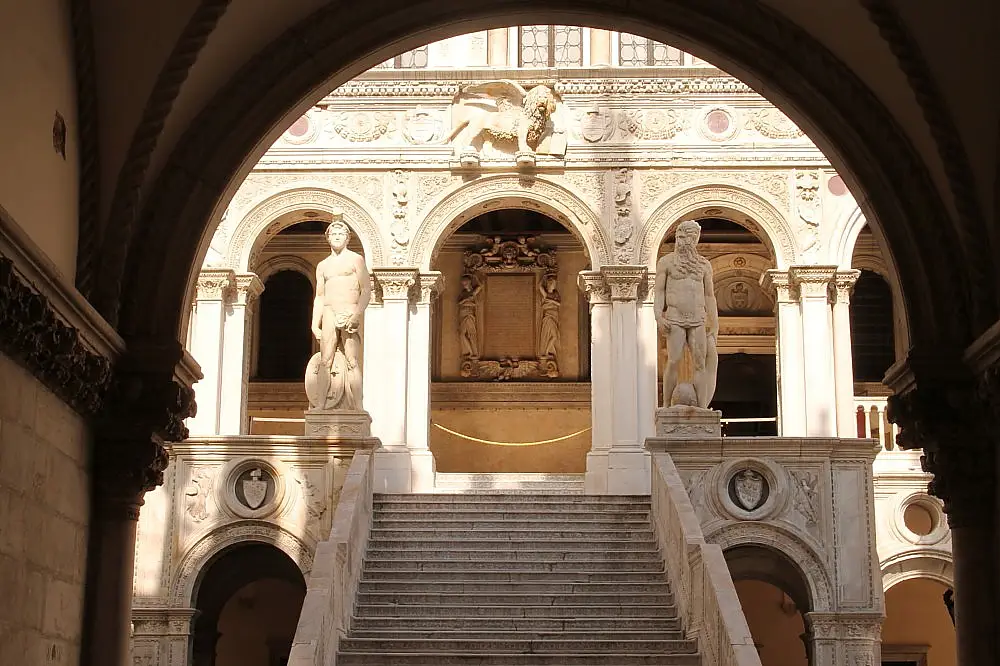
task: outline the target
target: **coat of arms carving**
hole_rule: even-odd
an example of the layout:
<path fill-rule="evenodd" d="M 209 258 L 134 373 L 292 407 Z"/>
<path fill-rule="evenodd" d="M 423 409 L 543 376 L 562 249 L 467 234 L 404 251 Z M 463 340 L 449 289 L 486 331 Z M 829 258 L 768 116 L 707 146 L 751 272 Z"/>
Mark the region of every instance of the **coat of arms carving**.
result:
<path fill-rule="evenodd" d="M 264 474 L 263 469 L 257 468 L 250 471 L 249 475 L 250 479 L 243 479 L 241 482 L 246 505 L 253 510 L 259 508 L 264 502 L 267 496 L 268 482 L 262 478 Z"/>
<path fill-rule="evenodd" d="M 760 508 L 767 499 L 769 488 L 766 480 L 761 473 L 751 468 L 746 468 L 734 474 L 730 482 L 730 496 L 741 509 L 752 512 Z"/>

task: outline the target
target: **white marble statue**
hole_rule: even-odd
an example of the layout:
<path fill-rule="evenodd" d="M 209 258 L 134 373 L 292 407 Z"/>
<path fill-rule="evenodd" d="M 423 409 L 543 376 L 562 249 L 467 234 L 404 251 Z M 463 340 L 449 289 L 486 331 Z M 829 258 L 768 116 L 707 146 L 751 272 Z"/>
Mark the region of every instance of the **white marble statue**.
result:
<path fill-rule="evenodd" d="M 463 358 L 479 359 L 480 354 L 478 324 L 478 298 L 482 288 L 482 284 L 478 284 L 472 275 L 466 274 L 461 277 L 461 289 L 458 298 L 459 339 Z"/>
<path fill-rule="evenodd" d="M 320 352 L 310 361 L 306 374 L 306 388 L 312 410 L 362 410 L 362 373 L 360 363 L 361 347 L 360 330 L 363 314 L 369 303 L 371 295 L 371 282 L 364 258 L 347 247 L 350 231 L 341 213 L 336 213 L 325 234 L 332 253 L 318 264 L 316 276 L 316 292 L 313 309 L 312 332 L 320 344 Z"/>
<path fill-rule="evenodd" d="M 710 262 L 696 252 L 701 229 L 697 221 L 690 220 L 680 223 L 676 231 L 674 251 L 660 259 L 657 264 L 654 291 L 654 310 L 658 326 L 667 339 L 668 359 L 663 378 L 663 406 L 684 405 L 707 408 L 714 394 L 718 361 L 717 349 L 718 311 Z M 677 382 L 680 365 L 685 348 L 690 352 L 692 371 L 690 382 Z"/>
<path fill-rule="evenodd" d="M 557 287 L 557 278 L 553 275 L 545 275 L 539 283 L 538 288 L 541 295 L 541 301 L 540 305 L 541 317 L 539 332 L 539 358 L 558 359 L 560 337 L 560 326 L 559 321 L 561 305 L 561 299 Z"/>

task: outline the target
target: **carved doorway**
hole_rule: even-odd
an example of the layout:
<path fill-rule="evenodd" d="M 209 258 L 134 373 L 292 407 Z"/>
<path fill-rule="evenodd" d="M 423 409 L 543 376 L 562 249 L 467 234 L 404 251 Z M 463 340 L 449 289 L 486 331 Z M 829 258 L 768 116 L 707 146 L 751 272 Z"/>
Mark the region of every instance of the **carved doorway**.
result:
<path fill-rule="evenodd" d="M 576 284 L 578 272 L 590 267 L 590 259 L 583 244 L 559 222 L 534 209 L 500 208 L 471 219 L 439 243 L 433 268 L 442 272 L 446 287 L 434 311 L 430 445 L 440 472 L 489 473 L 583 473 L 590 445 L 589 310 Z"/>

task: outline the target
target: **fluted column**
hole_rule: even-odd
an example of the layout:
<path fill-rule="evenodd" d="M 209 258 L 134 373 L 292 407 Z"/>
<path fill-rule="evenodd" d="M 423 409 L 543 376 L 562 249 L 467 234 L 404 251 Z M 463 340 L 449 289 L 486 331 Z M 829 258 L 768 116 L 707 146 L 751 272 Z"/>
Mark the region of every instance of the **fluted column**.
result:
<path fill-rule="evenodd" d="M 841 437 L 855 437 L 857 433 L 856 413 L 854 407 L 854 383 L 850 318 L 850 295 L 860 273 L 858 270 L 836 271 L 832 292 L 835 299 L 833 305 L 833 328 L 834 374 L 836 386 L 837 420 L 837 434 Z"/>
<path fill-rule="evenodd" d="M 197 290 L 194 317 L 192 324 L 191 353 L 202 368 L 203 378 L 197 388 L 199 411 L 188 425 L 194 435 L 220 435 L 220 410 L 223 372 L 223 350 L 227 308 L 232 303 L 235 293 L 235 273 L 230 269 L 202 270 L 197 279 Z"/>
<path fill-rule="evenodd" d="M 234 298 L 225 318 L 220 382 L 219 435 L 248 434 L 247 407 L 247 392 L 249 377 L 250 353 L 250 341 L 248 332 L 252 330 L 252 320 L 253 304 L 264 288 L 260 279 L 253 273 L 235 275 Z"/>
<path fill-rule="evenodd" d="M 834 353 L 832 327 L 832 312 L 830 298 L 830 287 L 838 269 L 834 266 L 793 266 L 788 270 L 791 281 L 798 290 L 802 325 L 803 350 L 805 366 L 806 435 L 811 436 L 835 436 L 837 432 L 837 403 L 834 370 Z"/>
<path fill-rule="evenodd" d="M 412 293 L 414 301 L 410 309 L 408 340 L 408 361 L 406 411 L 406 443 L 411 459 L 411 487 L 414 492 L 425 492 L 433 489 L 435 472 L 434 459 L 429 449 L 431 360 L 432 356 L 431 341 L 432 303 L 440 292 L 444 284 L 441 273 L 437 271 L 419 274 Z"/>
<path fill-rule="evenodd" d="M 776 292 L 777 328 L 777 350 L 778 394 L 780 426 L 779 434 L 786 437 L 806 436 L 805 375 L 805 364 L 798 290 L 790 279 L 787 271 L 769 270 L 762 276 L 761 281 L 765 289 L 772 289 Z"/>

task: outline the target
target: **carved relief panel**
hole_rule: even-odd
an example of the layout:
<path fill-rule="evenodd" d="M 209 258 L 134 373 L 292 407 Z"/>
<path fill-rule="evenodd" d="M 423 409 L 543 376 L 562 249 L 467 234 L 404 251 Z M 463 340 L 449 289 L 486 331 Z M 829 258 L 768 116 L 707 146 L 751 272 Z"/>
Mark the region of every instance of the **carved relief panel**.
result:
<path fill-rule="evenodd" d="M 559 318 L 561 299 L 557 285 L 558 272 L 555 250 L 543 246 L 532 237 L 504 238 L 496 235 L 477 247 L 468 248 L 463 255 L 464 272 L 457 301 L 458 320 L 457 325 L 461 357 L 461 376 L 472 379 L 513 380 L 554 378 L 559 376 L 560 339 Z"/>

